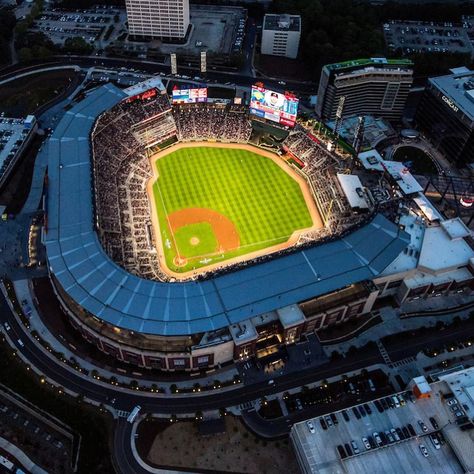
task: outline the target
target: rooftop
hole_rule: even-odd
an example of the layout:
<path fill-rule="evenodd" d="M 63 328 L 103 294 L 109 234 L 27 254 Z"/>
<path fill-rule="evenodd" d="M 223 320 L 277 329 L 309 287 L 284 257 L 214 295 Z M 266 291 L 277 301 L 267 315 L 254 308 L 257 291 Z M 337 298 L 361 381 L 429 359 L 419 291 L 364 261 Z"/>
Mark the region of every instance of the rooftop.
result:
<path fill-rule="evenodd" d="M 404 194 L 409 195 L 422 192 L 423 188 L 422 187 L 404 164 L 400 162 L 384 160 L 378 152 L 374 149 L 359 153 L 358 158 L 365 169 L 375 171 L 386 171 L 396 182 L 400 189 Z"/>
<path fill-rule="evenodd" d="M 376 66 L 383 66 L 404 67 L 413 67 L 413 62 L 408 59 L 389 59 L 381 57 L 379 58 L 366 58 L 346 61 L 338 63 L 329 64 L 324 66 L 326 68 L 330 71 L 341 71 L 345 69 L 350 69 L 359 67 Z"/>
<path fill-rule="evenodd" d="M 440 91 L 446 99 L 443 99 L 446 104 L 446 106 L 456 113 L 460 110 L 463 113 L 472 121 L 474 121 L 474 71 L 461 69 L 459 72 L 429 79 L 430 84 Z"/>
<path fill-rule="evenodd" d="M 24 119 L 0 117 L 0 177 L 2 175 L 11 160 L 30 133 L 35 123 L 35 116 L 29 115 Z"/>
<path fill-rule="evenodd" d="M 368 402 L 372 413 L 357 419 L 351 409 L 346 409 L 350 420 L 346 422 L 340 411 L 335 414 L 339 424 L 323 428 L 318 418 L 311 420 L 316 433 L 311 433 L 305 421 L 294 425 L 291 432 L 291 437 L 300 458 L 305 463 L 306 469 L 302 472 L 323 474 L 348 473 L 358 474 L 363 473 L 406 474 L 419 473 L 430 474 L 437 473 L 441 474 L 460 473 L 464 472 L 449 443 L 441 445 L 439 449 L 435 449 L 429 434 L 437 432 L 429 419 L 433 417 L 443 432 L 445 427 L 453 425 L 456 430 L 469 445 L 469 435 L 462 432 L 454 423 L 455 416 L 437 392 L 442 386 L 439 382 L 431 385 L 433 392 L 431 398 L 418 399 L 415 404 L 410 401 L 400 407 L 388 408 L 380 412 L 373 402 Z M 367 450 L 362 442 L 362 438 L 374 438 L 374 433 L 384 433 L 393 429 L 406 427 L 410 423 L 417 435 Z M 337 447 L 351 444 L 351 440 L 355 442 L 360 454 L 353 453 L 343 459 L 339 454 Z M 428 451 L 428 457 L 424 457 L 419 450 L 422 443 Z M 421 420 L 428 427 L 428 432 L 423 432 L 417 420 Z M 472 441 L 468 447 L 474 453 Z"/>
<path fill-rule="evenodd" d="M 458 217 L 441 222 L 441 225 L 446 232 L 450 237 L 453 240 L 461 239 L 467 237 L 471 235 L 470 231 L 461 219 Z"/>
<path fill-rule="evenodd" d="M 458 402 L 464 409 L 467 416 L 474 421 L 474 368 L 469 368 L 451 374 L 440 376 L 439 379 L 447 383 L 449 387 L 458 401 Z"/>
<path fill-rule="evenodd" d="M 364 188 L 361 182 L 359 177 L 357 175 L 343 174 L 338 173 L 337 176 L 338 180 L 351 208 L 360 209 L 368 209 L 369 207 L 368 203 L 365 197 L 363 190 Z"/>
<path fill-rule="evenodd" d="M 466 265 L 470 259 L 474 257 L 474 251 L 465 240 L 457 238 L 452 238 L 444 226 L 431 226 L 426 228 L 419 260 L 419 264 L 420 270 L 436 273 L 438 271 L 446 269 L 453 269 Z M 449 221 L 444 221 L 448 223 L 449 229 Z"/>
<path fill-rule="evenodd" d="M 153 88 L 155 88 L 163 92 L 165 89 L 160 76 L 155 76 L 151 78 L 124 89 L 124 91 L 127 95 L 131 97 L 140 94 Z"/>
<path fill-rule="evenodd" d="M 288 328 L 302 323 L 305 319 L 304 315 L 302 311 L 297 304 L 289 306 L 277 310 L 278 315 L 281 322 L 284 328 Z"/>
<path fill-rule="evenodd" d="M 394 161 L 386 161 L 384 160 L 382 164 L 386 170 L 396 182 L 404 194 L 409 195 L 421 192 L 423 191 L 423 188 L 418 182 L 408 169 L 403 163 Z"/>
<path fill-rule="evenodd" d="M 399 223 L 410 236 L 410 243 L 398 257 L 385 269 L 382 275 L 388 275 L 403 272 L 407 272 L 416 269 L 418 262 L 418 260 L 422 246 L 425 227 L 421 219 L 417 216 L 410 212 L 407 214 L 400 214 Z"/>
<path fill-rule="evenodd" d="M 263 30 L 284 31 L 293 31 L 298 32 L 301 28 L 301 17 L 298 15 L 280 14 L 266 14 L 264 18 Z"/>
<path fill-rule="evenodd" d="M 413 200 L 420 210 L 425 218 L 430 222 L 441 221 L 444 219 L 436 208 L 423 193 L 419 193 Z"/>

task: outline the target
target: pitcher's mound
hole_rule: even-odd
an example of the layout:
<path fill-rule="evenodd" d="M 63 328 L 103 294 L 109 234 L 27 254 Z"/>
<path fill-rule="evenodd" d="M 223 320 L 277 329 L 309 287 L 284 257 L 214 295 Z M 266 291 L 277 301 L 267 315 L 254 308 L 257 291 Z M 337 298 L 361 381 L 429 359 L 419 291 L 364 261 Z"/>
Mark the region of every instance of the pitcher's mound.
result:
<path fill-rule="evenodd" d="M 192 246 L 196 246 L 200 243 L 200 239 L 198 237 L 194 236 L 190 238 L 190 243 Z"/>

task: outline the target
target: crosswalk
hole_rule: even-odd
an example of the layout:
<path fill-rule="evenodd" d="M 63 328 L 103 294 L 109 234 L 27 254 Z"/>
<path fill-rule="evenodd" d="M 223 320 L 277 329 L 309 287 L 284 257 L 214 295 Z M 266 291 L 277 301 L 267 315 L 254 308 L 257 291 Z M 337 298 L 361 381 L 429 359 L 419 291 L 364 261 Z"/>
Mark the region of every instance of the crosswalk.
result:
<path fill-rule="evenodd" d="M 242 410 L 249 410 L 253 408 L 254 406 L 254 402 L 252 401 L 248 402 L 245 402 L 239 405 L 239 409 Z"/>
<path fill-rule="evenodd" d="M 118 416 L 118 417 L 123 418 L 127 418 L 129 416 L 130 412 L 128 411 L 121 410 L 117 410 Z"/>
<path fill-rule="evenodd" d="M 392 368 L 410 364 L 416 360 L 416 358 L 412 356 L 413 357 L 408 357 L 404 359 L 394 362 L 393 361 L 390 365 Z"/>
<path fill-rule="evenodd" d="M 386 365 L 390 365 L 392 362 L 390 358 L 388 353 L 380 340 L 377 341 L 377 346 L 379 350 Z"/>

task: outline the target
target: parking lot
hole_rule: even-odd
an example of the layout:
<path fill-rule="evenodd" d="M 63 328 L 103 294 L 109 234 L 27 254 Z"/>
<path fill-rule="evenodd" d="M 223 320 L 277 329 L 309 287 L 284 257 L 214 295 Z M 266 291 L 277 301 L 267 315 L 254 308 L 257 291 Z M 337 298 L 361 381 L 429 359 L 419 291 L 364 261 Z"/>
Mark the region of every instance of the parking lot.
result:
<path fill-rule="evenodd" d="M 239 52 L 242 48 L 245 33 L 246 17 L 246 9 L 232 6 L 216 6 L 198 5 L 192 4 L 190 7 L 190 20 L 193 27 L 190 37 L 186 45 L 182 45 L 162 44 L 160 48 L 163 53 L 184 51 L 189 54 L 198 54 L 202 51 L 217 54 L 234 54 Z"/>
<path fill-rule="evenodd" d="M 96 42 L 102 39 L 111 40 L 113 31 L 118 32 L 120 27 L 125 20 L 125 11 L 113 7 L 103 8 L 105 7 L 86 10 L 78 10 L 75 12 L 65 12 L 58 9 L 48 10 L 44 11 L 40 17 L 35 22 L 33 31 L 39 31 L 47 35 L 56 45 L 63 45 L 68 38 L 81 37 L 86 41 L 92 45 L 96 45 Z"/>
<path fill-rule="evenodd" d="M 342 472 L 355 473 L 365 472 L 376 473 L 459 473 L 463 471 L 448 443 L 444 439 L 440 431 L 444 426 L 455 423 L 456 417 L 454 412 L 438 393 L 427 399 L 416 399 L 407 392 L 395 400 L 390 396 L 317 418 L 294 425 L 291 436 L 294 443 L 304 452 L 313 472 L 328 473 Z"/>
<path fill-rule="evenodd" d="M 474 49 L 469 37 L 466 24 L 456 24 L 448 22 L 441 23 L 429 22 L 413 22 L 391 21 L 383 25 L 383 29 L 386 42 L 389 48 L 393 50 L 400 50 L 405 54 L 418 53 L 464 53 L 473 55 Z"/>
<path fill-rule="evenodd" d="M 71 472 L 71 464 L 72 436 L 60 427 L 54 428 L 52 424 L 46 423 L 43 417 L 37 415 L 27 407 L 20 402 L 13 402 L 8 395 L 0 394 L 0 435 L 14 444 L 18 443 L 23 447 L 25 452 L 35 462 L 51 472 Z"/>

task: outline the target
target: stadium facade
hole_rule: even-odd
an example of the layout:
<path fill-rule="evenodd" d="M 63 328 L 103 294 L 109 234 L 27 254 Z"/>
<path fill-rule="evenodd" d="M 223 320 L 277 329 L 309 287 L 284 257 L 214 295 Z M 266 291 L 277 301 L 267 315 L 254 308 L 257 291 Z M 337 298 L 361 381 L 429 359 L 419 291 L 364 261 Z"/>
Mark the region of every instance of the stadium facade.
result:
<path fill-rule="evenodd" d="M 333 178 L 326 174 L 331 158 L 316 141 L 299 128 L 291 132 L 286 141 L 288 152 L 306 162 L 307 176 L 323 180 L 315 184 L 315 199 L 321 209 L 326 201 L 332 212 L 322 212 L 327 229 L 338 229 L 287 253 L 251 263 L 224 273 L 212 273 L 203 278 L 180 282 L 165 280 L 140 268 L 143 254 L 137 254 L 137 264 L 131 265 L 125 253 L 117 264 L 115 252 L 100 235 L 106 222 L 97 215 L 100 170 L 94 168 L 97 158 L 96 139 L 101 120 L 118 106 L 145 98 L 143 109 L 149 109 L 149 93 L 128 92 L 109 84 L 93 90 L 67 112 L 41 151 L 48 156 L 47 224 L 44 235 L 50 275 L 56 294 L 72 324 L 84 337 L 103 351 L 131 364 L 166 370 L 201 370 L 234 360 L 245 360 L 250 357 L 263 357 L 300 340 L 305 334 L 370 313 L 378 297 L 392 295 L 401 303 L 413 298 L 426 297 L 443 292 L 471 291 L 473 285 L 472 264 L 474 253 L 464 240 L 462 224 L 454 223 L 442 227 L 433 222 L 426 249 L 420 245 L 425 225 L 411 209 L 401 217 L 387 218 L 375 208 L 361 217 L 351 207 L 337 185 L 328 185 Z M 158 132 L 157 123 L 170 126 L 160 107 L 159 120 L 150 128 Z M 123 109 L 118 114 L 132 120 L 138 109 Z M 141 128 L 133 124 L 135 143 L 140 144 Z M 190 121 L 186 120 L 178 138 L 184 140 Z M 126 158 L 127 166 L 139 168 L 140 162 Z M 433 253 L 439 254 L 448 251 L 449 258 L 433 259 Z M 125 130 L 117 143 L 131 133 Z M 137 238 L 147 233 L 138 229 Z M 198 109 L 199 117 L 208 109 Z M 120 215 L 130 218 L 127 210 Z M 106 148 L 111 146 L 104 135 Z M 201 103 L 191 107 L 208 107 Z"/>
<path fill-rule="evenodd" d="M 448 159 L 459 164 L 474 163 L 474 72 L 464 67 L 453 70 L 452 74 L 428 79 L 428 84 L 417 110 L 415 120 L 417 126 Z"/>
<path fill-rule="evenodd" d="M 413 81 L 413 63 L 409 60 L 402 60 L 379 58 L 370 58 L 368 59 L 361 59 L 326 65 L 322 69 L 315 110 L 318 116 L 324 121 L 330 121 L 335 120 L 340 97 L 345 97 L 343 117 L 366 115 L 383 118 L 393 121 L 400 121 L 404 110 L 409 91 Z"/>

